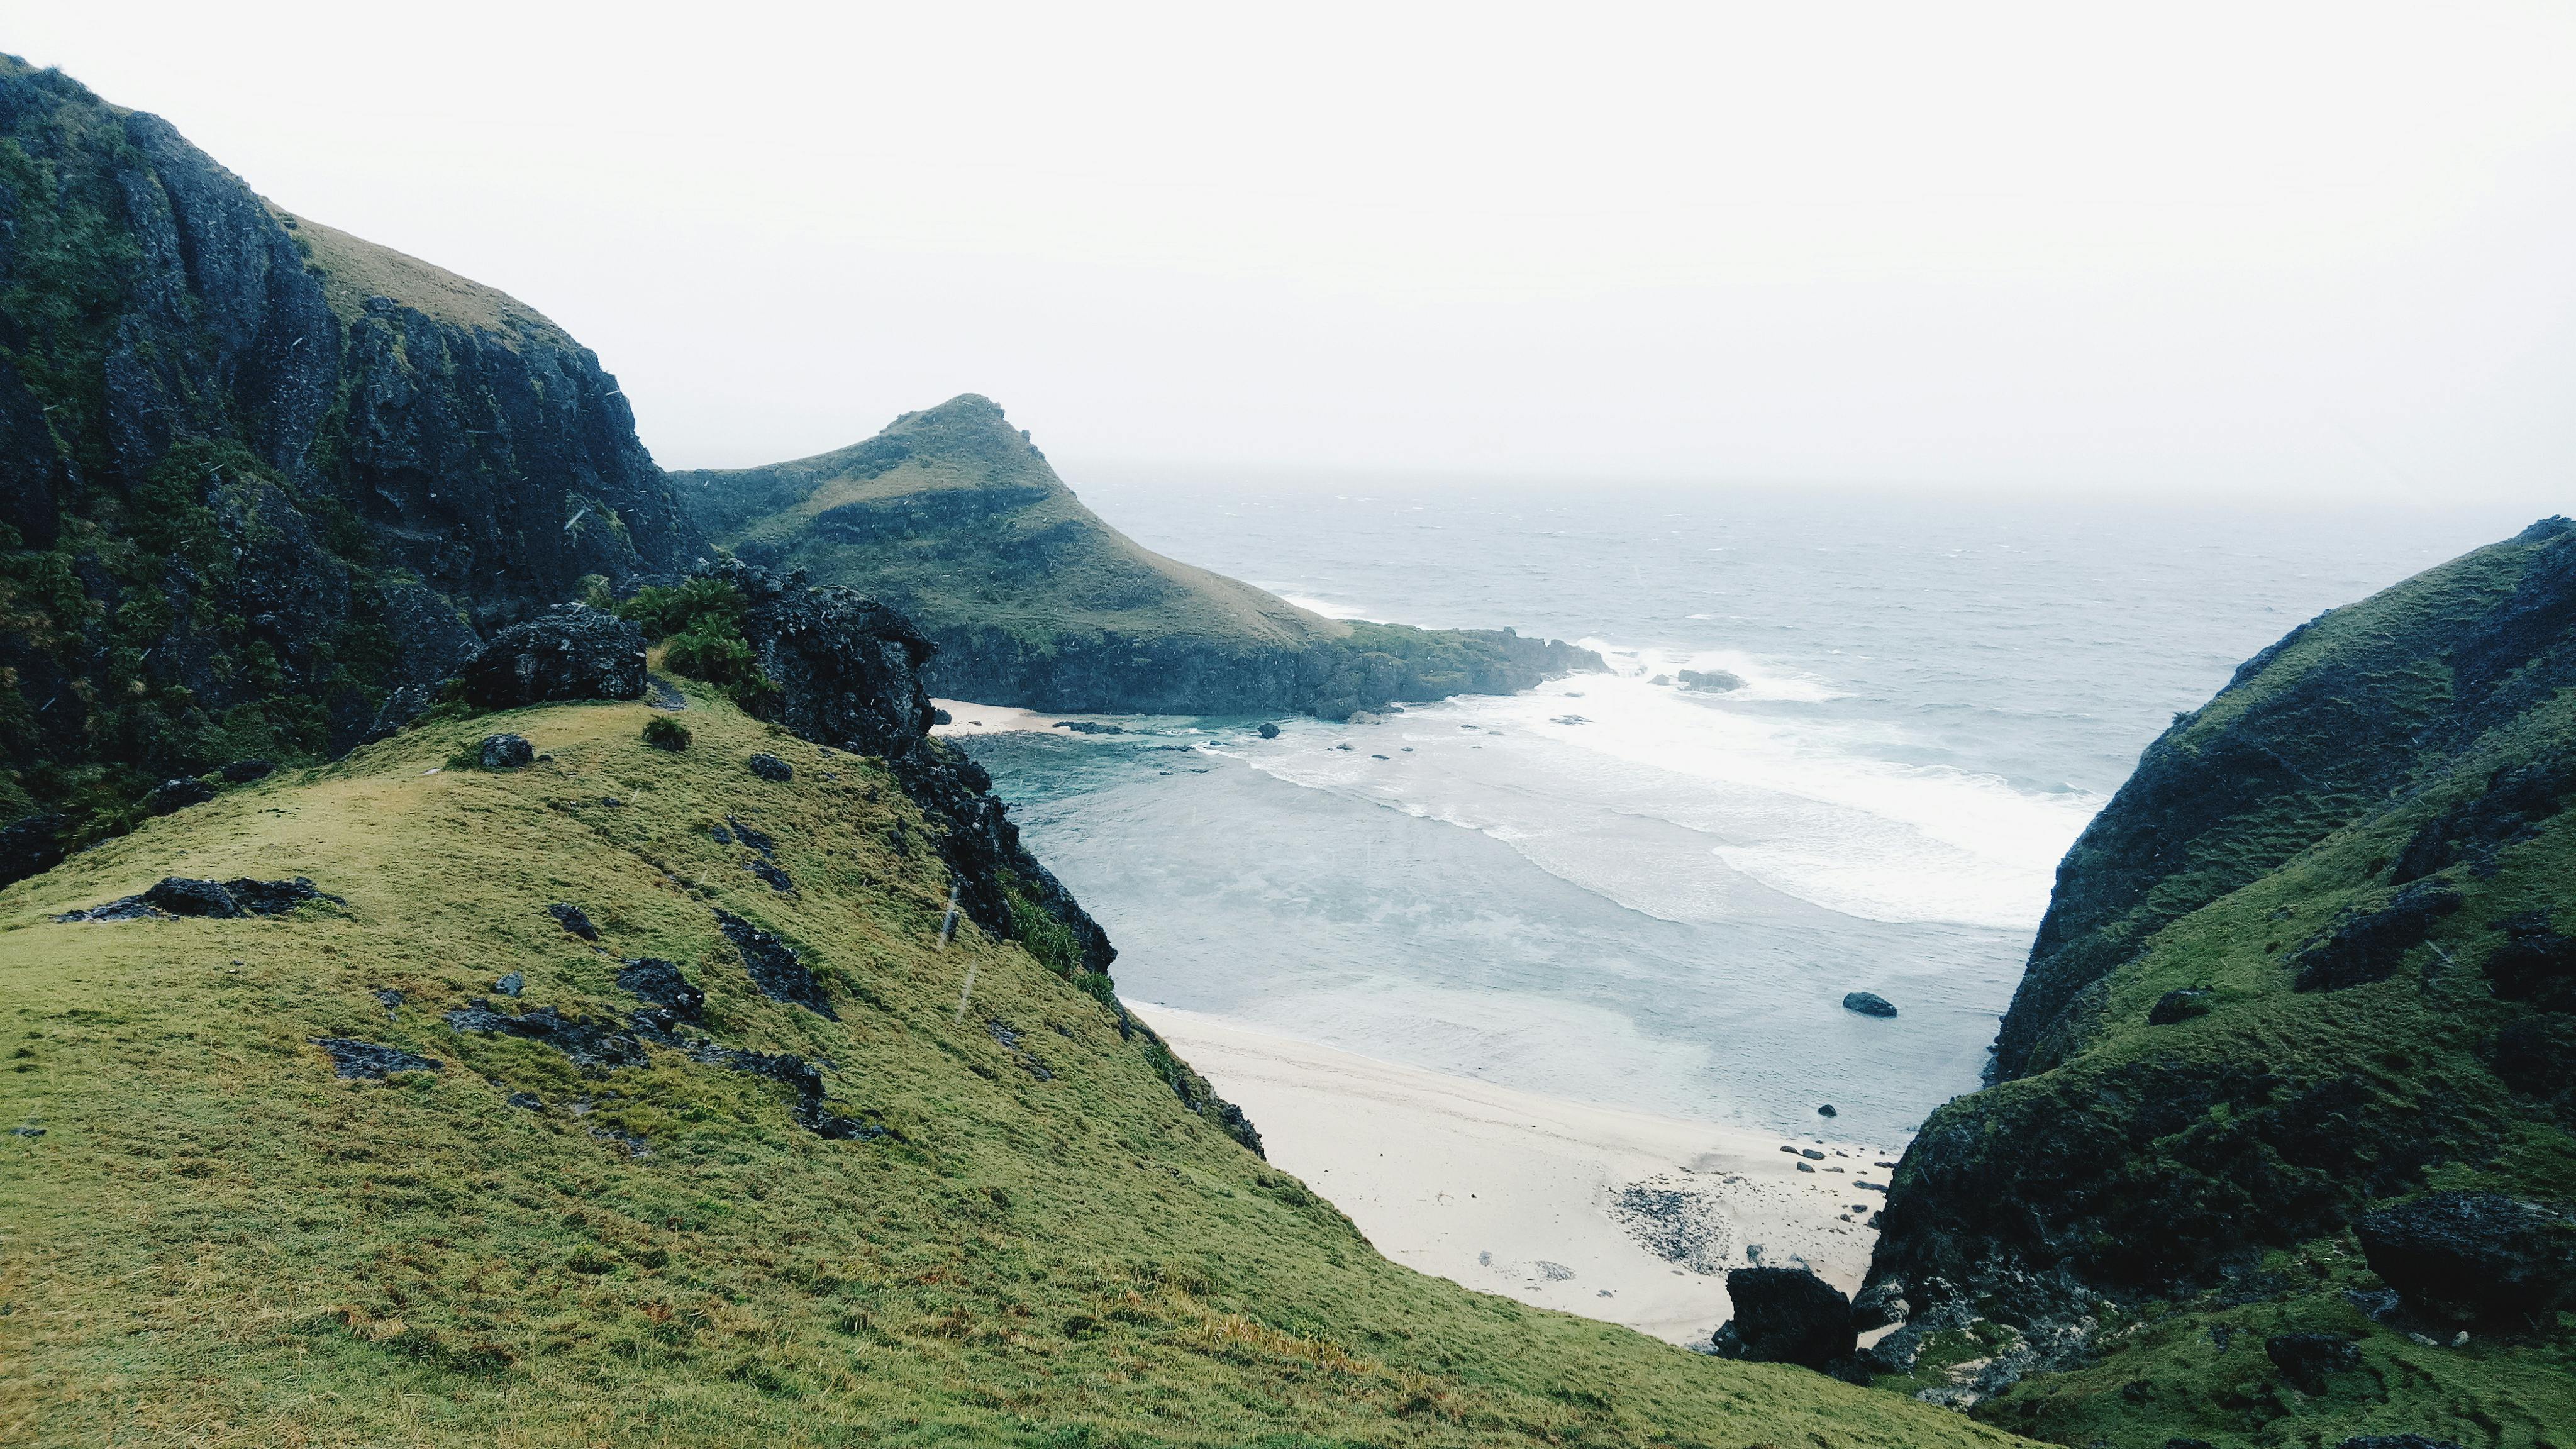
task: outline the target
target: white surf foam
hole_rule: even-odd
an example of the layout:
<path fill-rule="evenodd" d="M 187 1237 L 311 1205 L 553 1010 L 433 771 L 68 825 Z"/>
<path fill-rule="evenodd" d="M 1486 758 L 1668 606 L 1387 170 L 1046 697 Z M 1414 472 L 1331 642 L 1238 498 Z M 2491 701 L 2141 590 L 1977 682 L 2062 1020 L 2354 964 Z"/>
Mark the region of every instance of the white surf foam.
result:
<path fill-rule="evenodd" d="M 2028 930 L 2044 912 L 2056 862 L 2102 801 L 2089 795 L 2025 792 L 1998 778 L 1890 759 L 1908 743 L 1892 726 L 1835 721 L 1816 708 L 1841 696 L 1830 683 L 1739 652 L 1669 653 L 1588 643 L 1613 662 L 1615 674 L 1574 676 L 1510 698 L 1466 697 L 1408 711 L 1381 725 L 1298 729 L 1292 747 L 1243 752 L 1249 763 L 1292 783 L 1344 792 L 1500 839 L 1549 872 L 1629 907 L 1670 920 L 1713 923 L 1777 910 L 1762 887 L 1843 914 L 1887 922 L 1940 922 Z M 1745 684 L 1722 694 L 1651 683 L 1685 669 L 1733 672 Z"/>

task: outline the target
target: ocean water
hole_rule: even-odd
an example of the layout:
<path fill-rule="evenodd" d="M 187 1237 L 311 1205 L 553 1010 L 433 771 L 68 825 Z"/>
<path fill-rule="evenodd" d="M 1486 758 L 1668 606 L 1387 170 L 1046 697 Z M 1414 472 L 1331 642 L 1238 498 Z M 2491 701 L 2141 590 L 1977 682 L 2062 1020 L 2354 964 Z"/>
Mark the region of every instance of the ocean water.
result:
<path fill-rule="evenodd" d="M 1551 1094 L 1781 1131 L 1826 1131 L 1816 1108 L 1835 1105 L 1834 1135 L 1893 1146 L 1943 1099 L 1974 1086 L 2065 850 L 2174 712 L 2201 704 L 2247 656 L 2303 620 L 2529 523 L 2532 511 L 2499 505 L 2282 510 L 1817 491 L 1132 477 L 1091 481 L 1085 500 L 1149 548 L 1256 582 L 1330 614 L 1434 625 L 1504 626 L 1586 642 L 1613 666 L 1508 698 L 1462 698 L 1351 726 L 1291 719 L 1267 742 L 1243 719 L 1128 718 L 1123 736 L 995 735 L 971 741 L 1034 846 L 1112 934 L 1120 991 L 1377 1056 Z M 1744 685 L 1723 693 L 1655 682 L 1686 670 L 1732 672 Z M 1902 1015 L 1870 1020 L 1839 1008 L 1855 988 L 1885 995 Z"/>

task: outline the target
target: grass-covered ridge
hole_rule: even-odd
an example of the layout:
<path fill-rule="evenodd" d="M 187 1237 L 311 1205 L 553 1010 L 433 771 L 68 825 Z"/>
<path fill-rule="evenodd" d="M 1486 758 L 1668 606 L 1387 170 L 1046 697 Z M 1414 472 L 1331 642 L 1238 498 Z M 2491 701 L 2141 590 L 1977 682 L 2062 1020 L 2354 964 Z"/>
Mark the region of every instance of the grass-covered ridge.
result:
<path fill-rule="evenodd" d="M 2537 1449 L 2576 1442 L 2576 1314 L 2529 1322 L 2439 1322 L 2383 1298 L 2352 1227 L 2369 1210 L 2449 1188 L 2570 1204 L 2576 1197 L 2576 747 L 2576 525 L 2554 519 L 2307 624 L 2255 659 L 2205 708 L 2179 718 L 2071 853 L 2002 1041 L 2004 1081 L 1936 1111 L 1894 1175 L 1874 1278 L 1901 1289 L 1929 1334 L 1922 1358 L 1886 1385 L 1974 1402 L 1977 1416 L 2061 1442 L 2158 1449 L 2173 1438 L 2224 1446 L 2333 1445 L 2352 1435 L 2419 1433 L 2465 1445 Z M 2267 1356 L 2267 1339 L 2297 1332 L 2350 1341 L 2356 1366 L 2303 1387 Z"/>
<path fill-rule="evenodd" d="M 904 612 L 943 648 L 929 670 L 934 690 L 952 696 L 1045 709 L 1209 713 L 1297 710 L 1335 718 L 1398 701 L 1429 701 L 1464 692 L 1509 692 L 1600 661 L 1586 650 L 1492 630 L 1437 630 L 1326 619 L 1246 583 L 1158 555 L 1128 539 L 1087 508 L 991 400 L 969 394 L 899 419 L 871 440 L 827 454 L 762 468 L 674 473 L 671 483 L 683 506 L 714 541 L 765 567 L 804 569 L 814 581 L 861 588 Z"/>
<path fill-rule="evenodd" d="M 1383 1261 L 1336 1212 L 1181 1105 L 1150 1042 L 1059 969 L 965 925 L 947 951 L 934 949 L 948 882 L 922 818 L 877 762 L 780 735 L 691 684 L 685 750 L 645 743 L 646 705 L 568 705 L 436 723 L 156 820 L 0 896 L 0 1121 L 43 1133 L 0 1138 L 0 1439 L 47 1444 L 1590 1444 L 1928 1446 L 2005 1442 L 1958 1417 L 1791 1369 L 1709 1361 L 1619 1329 L 1474 1294 Z M 643 1036 L 585 1069 L 548 1041 L 450 1028 L 471 1001 L 612 1033 L 647 1003 L 618 978 L 656 957 L 706 994 L 694 1054 Z M 54 922 L 171 876 L 310 878 L 343 900 L 260 918 Z M 815 975 L 826 1015 L 759 992 L 717 911 L 772 935 Z M 317 1038 L 376 1042 L 440 1064 L 379 1080 L 339 1078 Z M 516 772 L 449 763 L 496 729 L 525 734 L 547 758 Z M 813 1100 L 786 1074 L 741 1070 L 730 1052 L 813 1063 Z M 547 913 L 576 905 L 600 934 L 594 946 Z M 785 782 L 746 769 L 756 751 L 793 766 Z"/>

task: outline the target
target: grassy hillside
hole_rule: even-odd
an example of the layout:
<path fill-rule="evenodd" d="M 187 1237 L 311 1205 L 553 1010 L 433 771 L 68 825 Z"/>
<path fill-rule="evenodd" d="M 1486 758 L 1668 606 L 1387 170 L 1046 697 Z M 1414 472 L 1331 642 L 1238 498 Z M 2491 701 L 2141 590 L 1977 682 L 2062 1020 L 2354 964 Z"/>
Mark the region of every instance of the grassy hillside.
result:
<path fill-rule="evenodd" d="M 1250 585 L 1154 554 L 1104 523 L 1062 483 L 1044 457 L 989 399 L 968 395 L 904 417 L 867 442 L 812 458 L 747 470 L 672 474 L 675 490 L 710 536 L 756 562 L 804 566 L 816 581 L 860 584 L 930 628 L 979 623 L 1037 643 L 1067 632 L 1109 632 L 1140 640 L 1185 636 L 1294 646 L 1348 635 L 1349 626 L 1295 607 Z"/>
<path fill-rule="evenodd" d="M 2160 1449 L 2173 1437 L 2226 1446 L 2335 1444 L 2351 1434 L 2419 1432 L 2467 1446 L 2576 1444 L 2576 1318 L 2466 1325 L 2394 1308 L 2352 1232 L 2361 1213 L 2439 1189 L 2474 1189 L 2563 1205 L 2576 1193 L 2576 869 L 2576 532 L 2555 519 L 2307 625 L 2251 662 L 2209 706 L 2178 719 L 2070 855 L 2003 1038 L 2002 1083 L 1939 1110 L 1895 1172 L 1875 1276 L 1911 1301 L 1924 1357 L 1886 1383 L 1975 1403 L 1978 1416 L 2062 1442 Z M 2267 1339 L 2295 1332 L 2351 1341 L 2355 1366 L 2301 1386 L 2267 1355 Z"/>
<path fill-rule="evenodd" d="M 1471 1293 L 1383 1261 L 1335 1211 L 1180 1105 L 1160 1049 L 1021 948 L 966 927 L 945 953 L 934 949 L 947 883 L 920 816 L 878 762 L 784 736 L 691 685 L 684 752 L 646 746 L 644 705 L 577 704 L 435 723 L 156 820 L 0 896 L 0 1144 L 0 1441 L 45 1444 L 1819 1445 L 1941 1446 L 2007 1442 L 1957 1416 L 1792 1369 L 1711 1361 L 1618 1329 Z M 279 916 L 57 922 L 169 876 L 309 878 L 330 895 Z M 811 995 L 751 936 L 776 999 L 758 988 L 716 912 L 772 934 L 816 980 Z M 343 1078 L 318 1039 L 379 1043 L 436 1066 Z M 518 772 L 460 766 L 458 753 L 492 730 L 521 732 L 547 757 Z M 626 963 L 667 961 L 705 997 L 695 1014 L 683 994 Z M 586 942 L 547 911 L 575 905 L 600 936 Z M 745 768 L 763 750 L 794 767 L 784 783 Z"/>
<path fill-rule="evenodd" d="M 1064 710 L 1219 712 L 1298 710 L 1335 717 L 1397 701 L 1432 700 L 1463 692 L 1509 692 L 1600 661 L 1586 651 L 1499 631 L 1425 629 L 1327 620 L 1253 586 L 1146 551 L 1091 512 L 990 400 L 970 394 L 904 417 L 867 442 L 816 457 L 754 469 L 673 473 L 671 482 L 683 505 L 712 539 L 755 564 L 805 570 L 814 581 L 862 588 L 902 610 L 943 647 L 930 671 L 935 691 L 980 701 Z"/>

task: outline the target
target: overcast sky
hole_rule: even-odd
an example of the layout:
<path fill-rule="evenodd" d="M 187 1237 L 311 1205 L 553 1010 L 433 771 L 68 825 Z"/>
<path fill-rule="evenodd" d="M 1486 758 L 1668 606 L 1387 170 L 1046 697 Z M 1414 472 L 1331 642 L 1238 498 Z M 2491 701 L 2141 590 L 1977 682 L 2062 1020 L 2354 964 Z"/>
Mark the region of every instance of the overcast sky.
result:
<path fill-rule="evenodd" d="M 565 324 L 619 376 L 666 467 L 747 465 L 834 448 L 961 390 L 996 397 L 1070 475 L 1137 464 L 1207 464 L 1212 481 L 1251 467 L 2181 489 L 2243 495 L 2555 494 L 2576 467 L 2576 12 L 2565 6 L 1512 6 L 696 5 L 173 3 L 0 0 L 0 48 L 67 69 L 113 102 L 159 112 L 277 203 L 504 288 Z"/>

